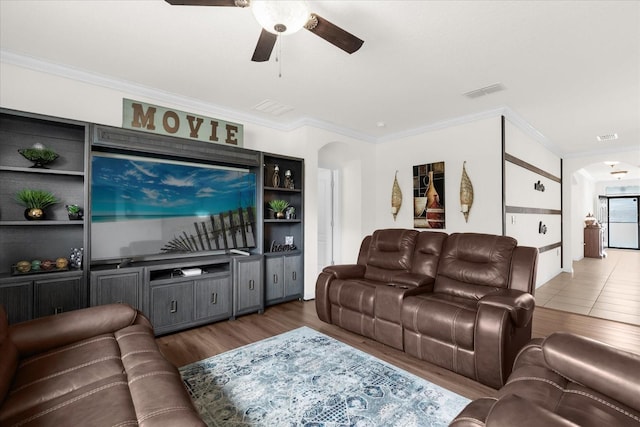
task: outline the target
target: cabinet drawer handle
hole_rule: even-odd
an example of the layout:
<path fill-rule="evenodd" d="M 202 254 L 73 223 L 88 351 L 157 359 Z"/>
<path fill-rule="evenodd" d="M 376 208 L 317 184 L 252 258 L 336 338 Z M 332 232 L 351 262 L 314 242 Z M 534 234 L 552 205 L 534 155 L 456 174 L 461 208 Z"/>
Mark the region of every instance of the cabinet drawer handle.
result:
<path fill-rule="evenodd" d="M 297 280 L 297 276 L 296 271 L 293 271 L 292 274 L 292 278 L 293 280 Z"/>
<path fill-rule="evenodd" d="M 249 288 L 250 290 L 254 290 L 255 286 L 255 282 L 252 278 L 249 282 Z"/>
<path fill-rule="evenodd" d="M 54 307 L 54 314 L 57 315 L 62 313 L 63 311 L 63 307 L 59 306 L 58 307 Z"/>
<path fill-rule="evenodd" d="M 211 298 L 210 303 L 213 304 L 217 304 L 217 294 L 218 293 L 214 292 L 211 294 Z"/>
<path fill-rule="evenodd" d="M 279 275 L 275 274 L 273 276 L 273 283 L 278 283 L 278 276 Z"/>
<path fill-rule="evenodd" d="M 177 301 L 173 300 L 172 299 L 170 306 L 170 313 L 176 313 L 177 311 Z"/>

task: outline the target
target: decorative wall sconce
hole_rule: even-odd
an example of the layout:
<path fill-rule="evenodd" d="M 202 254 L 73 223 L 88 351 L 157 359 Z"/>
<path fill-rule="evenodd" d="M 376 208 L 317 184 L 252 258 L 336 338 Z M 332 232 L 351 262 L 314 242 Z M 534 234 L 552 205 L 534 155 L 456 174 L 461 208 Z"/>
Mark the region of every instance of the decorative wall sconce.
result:
<path fill-rule="evenodd" d="M 538 230 L 539 234 L 546 234 L 547 230 L 547 226 L 541 221 L 539 223 L 539 228 Z"/>
<path fill-rule="evenodd" d="M 535 184 L 534 182 L 534 190 L 544 192 L 545 190 L 545 188 L 544 183 L 543 185 L 539 179 Z"/>
<path fill-rule="evenodd" d="M 397 172 L 396 170 L 392 188 L 391 203 L 391 212 L 393 216 L 394 221 L 395 221 L 398 213 L 402 204 L 402 193 L 398 183 L 397 176 Z"/>
<path fill-rule="evenodd" d="M 464 161 L 463 164 L 462 174 L 460 188 L 460 197 L 461 211 L 463 214 L 466 222 L 468 222 L 468 218 L 473 201 L 474 193 L 472 184 L 468 175 L 466 171 L 466 161 Z"/>

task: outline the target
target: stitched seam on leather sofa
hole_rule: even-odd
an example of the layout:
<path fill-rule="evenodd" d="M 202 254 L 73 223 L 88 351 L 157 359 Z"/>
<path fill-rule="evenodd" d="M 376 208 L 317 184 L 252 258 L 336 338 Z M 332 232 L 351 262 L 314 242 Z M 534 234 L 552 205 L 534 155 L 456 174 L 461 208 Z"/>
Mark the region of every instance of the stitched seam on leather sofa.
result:
<path fill-rule="evenodd" d="M 640 417 L 630 413 L 622 408 L 619 407 L 598 397 L 586 392 L 578 390 L 565 390 L 566 393 L 578 394 L 596 401 L 617 411 L 633 419 L 638 422 L 640 422 Z"/>
<path fill-rule="evenodd" d="M 119 335 L 116 339 L 118 341 L 119 341 L 123 338 L 124 338 L 135 335 L 143 335 L 148 336 L 148 332 L 144 331 L 138 331 L 136 332 L 131 332 Z"/>
<path fill-rule="evenodd" d="M 463 309 L 459 307 L 456 311 L 453 318 L 451 326 L 451 343 L 453 344 L 452 353 L 452 365 L 453 371 L 459 373 L 460 371 L 458 364 L 458 349 L 459 347 L 457 343 L 455 334 L 456 324 L 457 319 L 462 310 Z"/>
<path fill-rule="evenodd" d="M 188 410 L 186 411 L 192 411 L 192 408 L 185 406 L 175 406 L 177 407 L 163 408 L 163 409 L 152 412 L 144 416 L 139 418 L 138 421 L 141 422 L 153 417 L 166 414 L 172 412 Z"/>
<path fill-rule="evenodd" d="M 30 417 L 21 421 L 14 425 L 14 427 L 18 427 L 50 413 L 69 405 L 77 401 L 104 390 L 115 386 L 122 385 L 127 385 L 126 381 L 117 381 L 97 388 L 84 393 L 74 398 L 61 403 L 50 408 L 33 415 Z"/>
<path fill-rule="evenodd" d="M 172 372 L 166 371 L 154 371 L 149 373 L 138 376 L 130 379 L 129 381 L 129 385 L 130 385 L 139 380 L 154 376 L 161 375 L 167 375 L 174 376 L 176 375 Z"/>
<path fill-rule="evenodd" d="M 137 419 L 135 420 L 129 420 L 121 422 L 117 424 L 110 426 L 113 427 L 118 427 L 133 426 L 137 426 L 139 425 Z"/>
<path fill-rule="evenodd" d="M 589 393 L 577 390 L 568 390 L 556 383 L 550 380 L 544 378 L 536 377 L 521 377 L 507 382 L 510 383 L 520 381 L 525 381 L 529 380 L 545 382 L 559 389 L 564 393 L 569 393 L 581 395 L 589 398 L 605 405 L 635 420 L 636 421 L 640 422 L 640 417 L 630 413 L 624 409 L 610 403 Z"/>
<path fill-rule="evenodd" d="M 11 391 L 11 394 L 13 394 L 37 383 L 45 381 L 49 379 L 54 378 L 79 369 L 99 363 L 109 360 L 113 360 L 115 359 L 120 360 L 120 356 L 108 356 L 102 358 L 93 360 L 62 371 L 57 372 L 38 379 L 31 382 L 23 385 Z"/>
<path fill-rule="evenodd" d="M 48 352 L 42 355 L 34 357 L 24 361 L 20 364 L 19 368 L 26 366 L 36 361 L 58 354 L 71 350 L 79 348 L 86 345 L 95 343 L 104 340 L 115 340 L 114 336 L 108 336 L 96 338 L 78 343 L 74 345 L 62 348 L 58 350 Z"/>
<path fill-rule="evenodd" d="M 504 365 L 503 356 L 503 349 L 499 347 L 498 351 L 498 355 L 499 361 L 498 365 L 499 369 L 499 379 L 501 384 L 505 383 L 504 382 L 503 369 Z M 500 324 L 501 326 L 497 336 L 499 337 L 503 337 L 504 335 L 504 330 L 505 319 L 508 315 L 507 311 L 503 311 L 502 318 Z"/>
<path fill-rule="evenodd" d="M 137 351 L 132 351 L 125 354 L 121 357 L 123 360 L 128 357 L 133 355 L 145 353 L 157 353 L 157 351 L 155 350 L 139 350 Z"/>
<path fill-rule="evenodd" d="M 454 425 L 458 423 L 459 422 L 465 421 L 466 422 L 471 422 L 480 426 L 484 426 L 487 425 L 483 422 L 477 419 L 469 417 L 459 417 L 454 420 L 451 425 Z"/>

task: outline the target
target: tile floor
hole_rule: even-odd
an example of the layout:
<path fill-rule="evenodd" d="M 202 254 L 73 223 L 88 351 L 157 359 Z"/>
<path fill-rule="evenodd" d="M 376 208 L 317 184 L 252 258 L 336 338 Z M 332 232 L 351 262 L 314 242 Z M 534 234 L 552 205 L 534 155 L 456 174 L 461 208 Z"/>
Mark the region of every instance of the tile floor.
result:
<path fill-rule="evenodd" d="M 603 259 L 585 258 L 573 263 L 574 273 L 561 273 L 537 289 L 535 295 L 537 306 L 555 309 L 640 325 L 640 251 L 632 250 L 606 249 L 607 257 Z"/>

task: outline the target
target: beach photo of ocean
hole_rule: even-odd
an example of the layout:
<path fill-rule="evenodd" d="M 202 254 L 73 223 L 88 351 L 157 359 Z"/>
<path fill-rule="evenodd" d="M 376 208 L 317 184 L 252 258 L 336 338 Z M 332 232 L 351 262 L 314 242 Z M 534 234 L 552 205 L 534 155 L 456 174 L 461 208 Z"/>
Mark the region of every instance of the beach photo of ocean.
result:
<path fill-rule="evenodd" d="M 256 246 L 254 233 L 255 217 L 256 183 L 255 174 L 247 170 L 209 165 L 99 153 L 92 156 L 92 197 L 91 206 L 92 260 L 126 258 L 172 252 L 176 253 L 224 250 L 235 248 L 247 248 Z"/>

